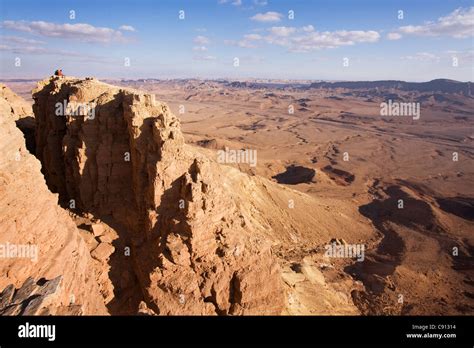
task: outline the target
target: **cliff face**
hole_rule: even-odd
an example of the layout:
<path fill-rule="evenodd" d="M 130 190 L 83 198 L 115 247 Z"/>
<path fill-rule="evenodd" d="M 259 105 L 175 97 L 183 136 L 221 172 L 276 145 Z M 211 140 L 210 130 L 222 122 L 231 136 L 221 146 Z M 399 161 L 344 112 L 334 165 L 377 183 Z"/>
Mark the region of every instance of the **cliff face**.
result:
<path fill-rule="evenodd" d="M 91 269 L 91 258 L 85 245 L 68 213 L 57 205 L 58 197 L 49 191 L 41 172 L 41 163 L 26 149 L 24 136 L 14 123 L 25 114 L 21 111 L 23 106 L 18 106 L 12 100 L 1 96 L 0 105 L 10 105 L 11 113 L 2 112 L 0 118 L 0 197 L 0 275 L 0 290 L 5 289 L 0 297 L 0 312 L 4 314 L 107 314 Z M 11 91 L 1 91 L 11 96 Z"/>
<path fill-rule="evenodd" d="M 261 190 L 252 179 L 234 169 L 222 166 L 206 158 L 184 143 L 178 119 L 171 113 L 166 105 L 155 101 L 152 95 L 108 85 L 92 79 L 54 78 L 41 82 L 33 95 L 35 102 L 33 107 L 36 119 L 36 152 L 43 165 L 43 171 L 50 189 L 58 193 L 62 202 L 80 211 L 125 227 L 126 232 L 120 237 L 130 241 L 132 262 L 148 307 L 158 314 L 280 314 L 284 305 L 284 294 L 278 265 L 270 250 L 270 243 L 267 237 L 269 227 L 255 211 L 255 206 L 242 200 L 242 190 L 252 195 L 252 190 Z M 60 105 L 74 106 L 64 113 L 58 112 Z"/>
<path fill-rule="evenodd" d="M 15 121 L 28 116 L 32 116 L 32 109 L 30 104 L 26 102 L 23 98 L 19 96 L 3 84 L 0 83 L 0 111 L 3 116 L 7 116 L 7 115 Z"/>
<path fill-rule="evenodd" d="M 15 121 L 17 127 L 23 132 L 25 139 L 27 149 L 34 154 L 35 150 L 35 143 L 34 134 L 35 122 L 33 116 L 32 106 L 20 96 L 15 93 L 6 86 L 0 83 L 0 113 L 3 117 L 7 117 Z"/>

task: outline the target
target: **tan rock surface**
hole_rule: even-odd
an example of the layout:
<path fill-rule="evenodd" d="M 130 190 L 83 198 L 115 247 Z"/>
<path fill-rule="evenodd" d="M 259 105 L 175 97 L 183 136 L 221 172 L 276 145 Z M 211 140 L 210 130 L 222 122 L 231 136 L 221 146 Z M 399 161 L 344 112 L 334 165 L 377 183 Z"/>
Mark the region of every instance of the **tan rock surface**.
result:
<path fill-rule="evenodd" d="M 15 121 L 16 121 L 27 116 L 32 116 L 33 114 L 31 105 L 22 98 L 15 93 L 6 86 L 0 82 L 0 113 L 5 116 L 9 115 Z"/>
<path fill-rule="evenodd" d="M 0 244 L 4 253 L 0 259 L 0 290 L 11 284 L 18 289 L 29 277 L 51 279 L 62 276 L 62 289 L 55 302 L 57 306 L 69 306 L 71 297 L 76 298 L 76 304 L 81 304 L 83 314 L 107 314 L 97 289 L 93 273 L 90 268 L 91 260 L 89 253 L 73 222 L 66 211 L 58 206 L 57 197 L 49 191 L 41 174 L 41 163 L 25 149 L 25 141 L 21 132 L 15 125 L 15 119 L 12 115 L 1 113 L 0 128 L 2 135 L 0 139 L 0 214 Z M 6 249 L 11 250 L 12 247 L 23 248 L 24 254 L 7 254 Z M 6 99 L 1 98 L 3 105 Z M 62 312 L 67 315 L 67 310 Z"/>

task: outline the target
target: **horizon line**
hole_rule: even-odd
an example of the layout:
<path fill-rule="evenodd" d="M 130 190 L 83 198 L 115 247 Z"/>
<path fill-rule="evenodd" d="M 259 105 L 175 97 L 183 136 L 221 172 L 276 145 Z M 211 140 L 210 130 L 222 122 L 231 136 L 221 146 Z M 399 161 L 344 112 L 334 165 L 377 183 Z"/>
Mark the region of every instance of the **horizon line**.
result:
<path fill-rule="evenodd" d="M 286 81 L 289 83 L 307 83 L 328 82 L 332 83 L 337 82 L 376 82 L 389 81 L 413 83 L 426 83 L 439 80 L 444 80 L 462 83 L 473 83 L 469 80 L 463 81 L 440 77 L 429 80 L 411 80 L 387 79 L 367 80 L 363 80 L 317 79 L 294 79 L 276 78 L 254 77 L 241 78 L 219 77 L 214 78 L 196 77 L 182 77 L 168 78 L 146 77 L 133 78 L 117 77 L 102 77 L 90 76 L 78 77 L 71 75 L 64 75 L 67 77 L 82 79 L 89 77 L 95 78 L 99 80 L 124 81 L 154 80 L 161 81 L 190 80 L 215 81 L 225 80 L 230 81 L 249 81 L 256 80 L 279 81 L 281 82 Z M 41 81 L 53 76 L 55 75 L 51 75 L 41 78 L 4 78 L 0 77 L 0 81 Z"/>

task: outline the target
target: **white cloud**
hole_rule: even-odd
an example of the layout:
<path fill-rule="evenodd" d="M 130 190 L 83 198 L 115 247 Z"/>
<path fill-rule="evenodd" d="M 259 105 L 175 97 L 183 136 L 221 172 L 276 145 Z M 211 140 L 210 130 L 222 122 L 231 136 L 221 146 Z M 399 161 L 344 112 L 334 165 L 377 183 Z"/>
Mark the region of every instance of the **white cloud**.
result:
<path fill-rule="evenodd" d="M 451 50 L 444 52 L 447 53 L 451 58 L 455 57 L 459 59 L 464 60 L 468 62 L 472 62 L 470 61 L 474 60 L 474 50 L 470 49 L 472 50 L 457 51 L 455 50 Z"/>
<path fill-rule="evenodd" d="M 332 32 L 327 31 L 323 32 L 313 31 L 295 35 L 283 43 L 284 46 L 287 46 L 290 51 L 295 52 L 308 52 L 314 50 L 340 47 L 341 46 L 347 46 L 354 45 L 358 43 L 370 43 L 377 42 L 381 35 L 375 31 L 360 31 L 356 30 L 352 31 L 341 30 Z"/>
<path fill-rule="evenodd" d="M 434 54 L 426 52 L 419 52 L 414 55 L 404 56 L 400 58 L 406 60 L 411 60 L 423 62 L 438 62 L 440 61 L 440 57 Z"/>
<path fill-rule="evenodd" d="M 273 27 L 268 30 L 272 33 L 270 34 L 272 34 L 279 37 L 287 37 L 296 32 L 296 28 L 292 27 L 289 27 L 282 26 L 278 27 Z"/>
<path fill-rule="evenodd" d="M 269 11 L 270 12 L 263 13 L 259 13 L 250 18 L 252 20 L 260 22 L 279 22 L 283 16 L 283 15 L 277 12 Z"/>
<path fill-rule="evenodd" d="M 98 56 L 98 55 L 68 50 L 57 49 L 43 46 L 47 43 L 46 42 L 14 36 L 0 36 L 0 42 L 6 43 L 0 45 L 0 51 L 8 52 L 20 55 L 31 55 L 35 56 L 42 55 L 47 55 L 63 57 L 70 57 L 76 61 L 103 63 L 111 63 L 112 61 L 110 58 Z"/>
<path fill-rule="evenodd" d="M 243 39 L 238 41 L 232 40 L 224 40 L 224 44 L 228 45 L 237 46 L 244 48 L 256 48 L 257 46 L 255 42 L 263 39 L 262 35 L 256 34 L 246 34 L 248 35 L 244 35 Z"/>
<path fill-rule="evenodd" d="M 43 47 L 33 46 L 18 46 L 0 45 L 0 50 L 3 51 L 8 51 L 17 54 L 43 54 L 47 53 L 47 49 Z"/>
<path fill-rule="evenodd" d="M 285 27 L 274 27 L 269 29 L 270 35 L 265 38 L 268 43 L 274 44 L 286 47 L 292 52 L 307 52 L 320 49 L 334 48 L 342 46 L 347 46 L 359 43 L 369 42 L 369 43 L 378 41 L 380 37 L 379 33 L 375 31 L 348 31 L 344 30 L 331 32 L 327 31 L 323 32 L 316 31 L 308 26 L 303 28 Z"/>
<path fill-rule="evenodd" d="M 7 42 L 22 44 L 26 44 L 37 45 L 46 44 L 44 43 L 46 42 L 33 39 L 29 39 L 21 37 L 15 36 L 2 36 L 1 38 L 0 36 L 0 41 Z"/>
<path fill-rule="evenodd" d="M 398 40 L 402 38 L 402 35 L 398 33 L 394 32 L 392 32 L 387 34 L 387 39 L 390 40 Z"/>
<path fill-rule="evenodd" d="M 193 47 L 194 52 L 195 51 L 199 51 L 202 52 L 207 51 L 207 47 L 203 46 L 197 46 Z"/>
<path fill-rule="evenodd" d="M 232 3 L 232 5 L 237 6 L 241 6 L 242 4 L 242 0 L 234 0 Z"/>
<path fill-rule="evenodd" d="M 127 25 L 123 25 L 119 27 L 119 30 L 126 31 L 135 32 L 136 30 L 133 26 Z"/>
<path fill-rule="evenodd" d="M 254 0 L 254 4 L 258 6 L 266 6 L 268 4 L 267 0 Z"/>
<path fill-rule="evenodd" d="M 258 46 L 250 41 L 246 40 L 241 40 L 236 44 L 240 47 L 245 48 L 257 48 Z"/>
<path fill-rule="evenodd" d="M 28 33 L 41 36 L 66 39 L 73 39 L 86 42 L 92 42 L 107 43 L 117 41 L 125 42 L 126 41 L 121 31 L 105 27 L 96 27 L 89 24 L 82 23 L 72 24 L 59 24 L 41 21 L 17 21 L 7 20 L 2 22 L 1 27 L 7 29 Z"/>
<path fill-rule="evenodd" d="M 256 48 L 257 46 L 250 40 L 243 39 L 238 41 L 234 40 L 224 40 L 224 43 L 225 45 L 236 46 L 243 48 Z"/>
<path fill-rule="evenodd" d="M 474 35 L 474 7 L 470 7 L 469 9 L 458 8 L 446 16 L 438 18 L 438 20 L 434 22 L 432 21 L 426 22 L 422 25 L 409 25 L 398 28 L 397 33 L 400 35 L 429 36 L 447 36 L 459 39 L 473 37 Z"/>
<path fill-rule="evenodd" d="M 85 55 L 77 52 L 62 50 L 57 50 L 44 47 L 26 45 L 22 46 L 18 46 L 0 45 L 0 51 L 6 51 L 11 52 L 17 54 L 23 54 L 46 55 L 56 55 L 63 56 L 80 57 Z"/>
<path fill-rule="evenodd" d="M 249 56 L 243 56 L 239 57 L 241 62 L 245 62 L 245 64 L 259 64 L 264 62 L 265 60 L 265 58 L 261 56 L 251 55 L 247 55 Z"/>
<path fill-rule="evenodd" d="M 206 55 L 208 56 L 194 56 L 193 58 L 194 60 L 203 61 L 212 61 L 217 59 L 216 57 L 211 55 Z"/>
<path fill-rule="evenodd" d="M 244 35 L 244 39 L 249 40 L 261 40 L 262 38 L 262 36 L 258 34 L 246 34 L 248 35 Z"/>
<path fill-rule="evenodd" d="M 344 30 L 331 32 L 327 31 L 323 32 L 316 31 L 313 26 L 309 25 L 300 28 L 280 26 L 266 29 L 267 34 L 246 34 L 240 41 L 230 40 L 225 40 L 224 44 L 233 45 L 246 48 L 255 48 L 260 43 L 265 43 L 285 47 L 291 52 L 309 52 L 314 50 L 332 48 L 354 45 L 358 43 L 370 43 L 377 42 L 380 38 L 380 34 L 376 31 L 348 31 Z"/>
<path fill-rule="evenodd" d="M 210 43 L 210 41 L 207 37 L 199 35 L 194 38 L 193 42 L 200 45 L 205 45 Z"/>

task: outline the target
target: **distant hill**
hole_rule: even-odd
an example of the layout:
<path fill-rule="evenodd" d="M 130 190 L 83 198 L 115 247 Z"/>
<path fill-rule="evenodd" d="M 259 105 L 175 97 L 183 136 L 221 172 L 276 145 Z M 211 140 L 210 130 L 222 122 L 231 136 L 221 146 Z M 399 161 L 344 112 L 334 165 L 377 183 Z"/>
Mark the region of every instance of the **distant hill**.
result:
<path fill-rule="evenodd" d="M 418 83 L 419 82 L 409 82 L 393 80 L 369 81 L 352 81 L 330 82 L 318 82 L 310 84 L 309 88 L 320 88 L 329 89 L 334 88 L 357 89 L 395 89 L 403 91 L 431 92 L 452 93 L 462 94 L 466 96 L 472 96 L 471 86 L 472 82 L 462 82 L 446 79 L 436 79 L 431 81 Z"/>

